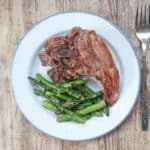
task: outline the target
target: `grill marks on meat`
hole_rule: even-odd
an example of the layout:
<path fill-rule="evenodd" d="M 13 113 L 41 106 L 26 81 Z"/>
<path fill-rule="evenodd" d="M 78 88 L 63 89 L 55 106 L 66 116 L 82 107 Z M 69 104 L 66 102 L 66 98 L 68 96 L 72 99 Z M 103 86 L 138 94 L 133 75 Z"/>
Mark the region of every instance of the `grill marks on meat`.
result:
<path fill-rule="evenodd" d="M 114 62 L 111 54 L 107 46 L 102 39 L 100 39 L 97 35 L 95 31 L 84 30 L 78 27 L 74 27 L 66 36 L 58 37 L 49 40 L 45 42 L 44 46 L 45 50 L 39 53 L 39 57 L 41 61 L 44 66 L 50 66 L 53 68 L 49 70 L 48 69 L 48 74 L 52 80 L 56 83 L 60 83 L 63 78 L 68 78 L 70 79 L 77 78 L 81 75 L 88 75 L 92 76 L 101 81 L 102 84 L 104 89 L 104 97 L 106 101 L 108 104 L 112 104 L 116 101 L 118 97 L 119 87 L 119 74 Z"/>

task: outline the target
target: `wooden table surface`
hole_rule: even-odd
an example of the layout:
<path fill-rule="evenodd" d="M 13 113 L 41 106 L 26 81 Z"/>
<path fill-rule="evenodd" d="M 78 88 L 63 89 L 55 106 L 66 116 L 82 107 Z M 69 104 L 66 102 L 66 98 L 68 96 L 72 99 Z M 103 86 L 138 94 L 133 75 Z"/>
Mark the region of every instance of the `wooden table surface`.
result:
<path fill-rule="evenodd" d="M 80 10 L 88 12 L 92 12 L 105 17 L 110 20 L 117 25 L 126 32 L 134 45 L 137 49 L 137 53 L 140 59 L 141 57 L 140 43 L 135 36 L 135 16 L 136 8 L 140 1 L 136 0 L 0 0 L 0 150 L 150 150 L 150 129 L 146 132 L 141 132 L 140 101 L 140 97 L 137 103 L 131 114 L 125 122 L 117 129 L 111 133 L 103 137 L 94 140 L 82 142 L 70 142 L 64 141 L 50 137 L 42 133 L 33 127 L 24 117 L 16 105 L 15 101 L 11 95 L 9 84 L 10 62 L 12 54 L 15 49 L 17 44 L 28 29 L 37 22 L 42 19 L 50 15 L 67 10 Z M 150 69 L 150 53 L 148 50 L 147 61 L 147 65 L 149 71 Z M 148 89 L 150 94 L 150 82 L 146 82 L 148 83 Z M 142 3 L 149 2 L 150 4 L 150 0 L 145 1 L 141 0 Z M 148 76 L 147 80 L 150 81 L 150 76 L 148 71 Z M 149 119 L 150 121 L 150 114 Z"/>

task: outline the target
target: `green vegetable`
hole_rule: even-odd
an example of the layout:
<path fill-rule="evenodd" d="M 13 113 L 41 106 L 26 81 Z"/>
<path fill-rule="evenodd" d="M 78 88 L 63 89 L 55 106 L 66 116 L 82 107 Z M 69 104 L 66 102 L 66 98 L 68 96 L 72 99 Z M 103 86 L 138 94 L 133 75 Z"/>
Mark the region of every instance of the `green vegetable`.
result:
<path fill-rule="evenodd" d="M 42 102 L 42 106 L 52 111 L 52 112 L 56 112 L 57 111 L 57 107 L 52 103 L 47 100 L 43 100 Z"/>
<path fill-rule="evenodd" d="M 100 117 L 104 116 L 103 115 L 101 111 L 95 111 L 97 112 L 93 112 L 92 115 L 93 116 Z"/>
<path fill-rule="evenodd" d="M 81 103 L 78 107 L 77 105 L 77 109 L 82 109 L 93 104 L 92 103 L 91 101 L 86 101 L 88 102 Z"/>
<path fill-rule="evenodd" d="M 58 114 L 57 120 L 58 122 L 62 122 L 66 121 L 71 120 L 71 116 L 68 114 L 60 114 L 59 116 Z"/>
<path fill-rule="evenodd" d="M 45 92 L 45 96 L 47 99 L 51 98 L 50 101 L 52 101 L 56 106 L 60 105 L 61 101 L 55 97 L 53 93 L 49 91 L 47 91 Z"/>
<path fill-rule="evenodd" d="M 84 101 L 94 99 L 98 97 L 102 96 L 103 92 L 102 94 L 102 91 L 98 91 L 88 97 L 82 97 L 80 100 L 80 101 Z"/>
<path fill-rule="evenodd" d="M 54 83 L 50 82 L 44 78 L 41 74 L 37 73 L 36 76 L 37 79 L 48 88 L 51 90 L 57 91 L 57 92 L 61 93 L 65 93 L 73 97 L 78 99 L 79 98 L 82 96 L 78 94 L 78 95 L 71 90 L 63 87 L 61 86 L 55 85 Z"/>
<path fill-rule="evenodd" d="M 70 115 L 72 120 L 78 123 L 85 123 L 85 120 L 73 112 L 65 108 L 60 105 L 60 101 L 55 97 L 54 96 L 53 94 L 49 92 L 50 100 L 50 102 L 51 100 L 53 104 L 54 103 L 60 111 Z M 45 95 L 48 96 L 48 95 L 49 94 Z M 46 93 L 48 93 L 47 91 Z"/>
<path fill-rule="evenodd" d="M 59 116 L 58 114 L 57 121 L 59 122 L 63 122 L 71 120 L 71 116 L 68 114 L 60 114 Z M 92 116 L 92 114 L 87 114 L 89 115 L 86 115 L 82 117 L 85 121 L 89 120 Z"/>
<path fill-rule="evenodd" d="M 90 119 L 92 116 L 92 114 L 88 114 L 82 117 L 86 120 L 86 121 Z"/>
<path fill-rule="evenodd" d="M 38 96 L 44 96 L 44 90 L 38 89 L 34 89 L 34 94 Z"/>
<path fill-rule="evenodd" d="M 79 102 L 77 101 L 71 101 L 69 102 L 70 101 L 62 103 L 62 106 L 66 108 L 70 108 L 70 109 L 79 104 Z"/>
<path fill-rule="evenodd" d="M 76 91 L 82 95 L 87 97 L 94 94 L 95 92 L 86 86 L 85 85 L 81 86 L 82 85 L 73 87 L 73 90 Z"/>
<path fill-rule="evenodd" d="M 93 95 L 95 92 L 88 87 L 87 88 L 85 85 L 84 90 L 88 95 Z"/>
<path fill-rule="evenodd" d="M 56 97 L 65 101 L 76 101 L 76 99 L 72 97 L 59 93 L 56 93 L 55 95 Z"/>
<path fill-rule="evenodd" d="M 45 87 L 40 81 L 29 76 L 28 77 L 28 78 L 33 86 L 33 87 L 37 89 L 38 88 L 43 89 L 41 88 L 45 88 Z"/>
<path fill-rule="evenodd" d="M 101 117 L 104 112 L 108 117 L 109 113 L 109 108 L 103 99 L 103 92 L 101 91 L 95 92 L 91 89 L 86 86 L 86 81 L 81 79 L 69 80 L 68 81 L 61 84 L 55 84 L 45 79 L 41 74 L 37 73 L 36 75 L 36 79 L 31 77 L 27 77 L 30 81 L 34 88 L 34 93 L 38 96 L 40 96 L 46 98 L 46 100 L 43 100 L 41 104 L 42 106 L 58 115 L 57 120 L 58 122 L 62 122 L 66 121 L 71 120 L 78 123 L 84 123 L 93 116 Z"/>
<path fill-rule="evenodd" d="M 76 99 L 66 95 L 56 92 L 46 91 L 45 94 L 47 96 L 54 96 L 60 99 L 60 100 L 67 101 L 73 101 L 71 100 L 76 101 Z"/>
<path fill-rule="evenodd" d="M 103 98 L 102 97 L 98 97 L 94 99 L 93 98 L 92 103 L 94 103 L 94 104 L 99 102 L 103 100 Z"/>
<path fill-rule="evenodd" d="M 80 115 L 84 115 L 95 111 L 98 110 L 102 109 L 102 108 L 106 107 L 106 104 L 104 100 L 100 101 L 99 103 L 95 104 L 94 104 L 83 109 L 77 111 L 76 113 Z"/>
<path fill-rule="evenodd" d="M 85 85 L 86 81 L 81 79 L 75 79 L 77 80 L 72 80 L 65 83 L 63 83 L 59 86 L 66 88 L 72 88 L 79 85 Z"/>
<path fill-rule="evenodd" d="M 62 107 L 58 108 L 62 110 L 61 111 L 65 113 L 70 115 L 71 116 L 71 120 L 72 120 L 78 123 L 85 123 L 87 121 L 81 117 L 73 112 L 65 108 Z"/>
<path fill-rule="evenodd" d="M 79 99 L 77 100 L 79 101 L 76 101 L 66 102 L 62 105 L 67 108 L 71 108 L 75 106 L 80 104 L 80 103 L 85 101 L 89 101 L 96 98 L 101 96 L 103 94 L 101 93 L 103 92 L 99 91 L 97 92 L 96 92 L 92 95 L 88 97 L 83 97 Z"/>
<path fill-rule="evenodd" d="M 105 116 L 109 116 L 109 107 L 107 105 L 105 108 L 104 107 L 102 111 L 107 115 Z"/>

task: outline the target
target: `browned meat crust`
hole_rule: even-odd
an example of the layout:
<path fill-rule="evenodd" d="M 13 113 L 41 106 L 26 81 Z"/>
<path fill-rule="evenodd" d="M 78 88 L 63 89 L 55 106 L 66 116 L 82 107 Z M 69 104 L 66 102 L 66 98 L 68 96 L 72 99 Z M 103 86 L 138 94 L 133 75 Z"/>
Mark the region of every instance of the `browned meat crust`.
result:
<path fill-rule="evenodd" d="M 81 75 L 88 75 L 92 76 L 101 81 L 102 84 L 104 89 L 104 97 L 106 101 L 108 104 L 112 104 L 116 101 L 118 97 L 119 87 L 119 74 L 110 52 L 107 46 L 103 40 L 98 36 L 97 35 L 95 31 L 84 30 L 78 27 L 74 27 L 66 36 L 58 37 L 49 40 L 45 42 L 44 46 L 45 50 L 39 53 L 39 57 L 41 61 L 44 66 L 52 66 L 52 69 L 48 70 L 48 74 L 52 80 L 56 83 L 60 83 L 63 78 L 67 78 L 71 79 L 73 78 L 77 78 Z"/>

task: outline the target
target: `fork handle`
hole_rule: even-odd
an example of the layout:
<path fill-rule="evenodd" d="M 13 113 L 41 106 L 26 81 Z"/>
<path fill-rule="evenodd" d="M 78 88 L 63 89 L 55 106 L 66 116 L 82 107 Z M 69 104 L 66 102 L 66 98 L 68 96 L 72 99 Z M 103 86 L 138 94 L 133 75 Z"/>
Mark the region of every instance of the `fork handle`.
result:
<path fill-rule="evenodd" d="M 142 113 L 141 111 L 142 123 L 142 130 L 144 131 L 148 130 L 148 103 L 147 90 L 147 86 L 146 81 L 147 83 L 146 76 L 147 72 L 146 61 L 146 54 L 144 54 L 142 60 L 142 79 L 141 94 L 141 109 Z"/>
<path fill-rule="evenodd" d="M 147 96 L 143 95 L 141 97 L 142 99 L 141 104 L 142 102 L 141 106 L 142 104 L 142 129 L 143 131 L 147 131 L 148 129 L 148 114 L 147 101 Z"/>

